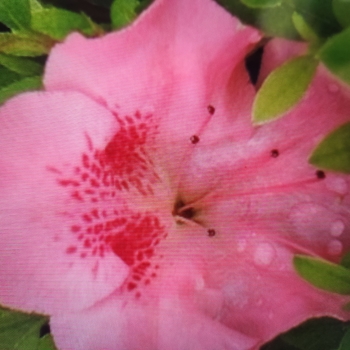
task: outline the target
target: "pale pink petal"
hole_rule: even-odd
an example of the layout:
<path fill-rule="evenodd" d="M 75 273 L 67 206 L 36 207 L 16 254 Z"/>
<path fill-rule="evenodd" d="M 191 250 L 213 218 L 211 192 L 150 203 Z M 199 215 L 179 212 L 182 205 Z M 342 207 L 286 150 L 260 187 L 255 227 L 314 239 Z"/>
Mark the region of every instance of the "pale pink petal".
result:
<path fill-rule="evenodd" d="M 243 70 L 243 58 L 260 37 L 257 31 L 242 25 L 213 1 L 207 0 L 161 0 L 154 3 L 133 25 L 119 32 L 109 34 L 102 38 L 88 39 L 74 33 L 63 44 L 55 46 L 49 58 L 45 76 L 45 87 L 49 90 L 78 90 L 107 106 L 122 119 L 139 111 L 143 114 L 152 113 L 156 119 L 162 151 L 157 157 L 162 158 L 162 154 L 173 154 L 171 165 L 175 170 L 180 161 L 188 154 L 191 136 L 201 134 L 212 116 L 207 107 L 213 106 L 215 110 L 214 118 L 225 121 L 235 119 L 246 112 L 246 104 L 242 104 L 243 89 L 239 95 L 235 95 L 239 90 L 235 77 Z M 251 130 L 246 121 L 242 123 L 241 129 L 246 129 L 245 134 Z M 221 95 L 229 83 L 231 87 L 231 94 Z M 248 97 L 243 97 L 249 99 L 253 92 L 248 90 Z M 246 74 L 244 85 L 248 85 L 248 78 Z M 163 162 L 168 168 L 169 164 L 165 158 Z M 227 103 L 231 109 L 227 116 Z M 241 135 L 238 124 L 236 134 Z M 224 97 L 226 105 L 222 102 Z"/>
<path fill-rule="evenodd" d="M 214 145 L 197 144 L 181 186 L 181 198 L 196 214 L 193 218 L 204 227 L 215 229 L 216 234 L 212 239 L 213 252 L 208 251 L 202 246 L 203 257 L 207 257 L 203 286 L 223 294 L 223 306 L 217 317 L 226 325 L 247 335 L 259 337 L 261 344 L 309 318 L 325 315 L 349 319 L 349 314 L 342 311 L 341 306 L 347 299 L 315 288 L 300 278 L 293 269 L 292 260 L 294 254 L 305 254 L 322 257 L 339 263 L 342 254 L 350 249 L 350 176 L 328 171 L 321 172 L 307 162 L 312 151 L 327 134 L 349 120 L 350 100 L 349 90 L 339 85 L 321 66 L 303 101 L 290 112 L 278 120 L 256 128 L 248 141 L 223 140 L 222 144 Z"/>
<path fill-rule="evenodd" d="M 50 323 L 58 347 L 63 350 L 93 350 L 97 349 L 112 350 L 131 350 L 146 349 L 169 350 L 210 350 L 214 349 L 231 350 L 248 350 L 257 343 L 256 339 L 248 337 L 223 325 L 217 320 L 213 320 L 204 315 L 197 312 L 189 312 L 183 309 L 172 300 L 167 300 L 161 296 L 148 305 L 144 305 L 141 301 L 128 300 L 130 302 L 121 302 L 119 298 L 112 297 L 88 310 L 78 313 L 52 317 Z"/>
<path fill-rule="evenodd" d="M 86 231 L 93 230 L 93 220 L 95 215 L 102 215 L 103 209 L 109 213 L 111 205 L 116 211 L 124 207 L 124 202 L 117 197 L 113 198 L 111 189 L 104 186 L 92 167 L 99 165 L 95 157 L 96 150 L 103 149 L 119 127 L 114 117 L 107 110 L 81 94 L 74 92 L 64 92 L 50 93 L 39 92 L 24 94 L 9 101 L 0 110 L 1 127 L 0 132 L 1 151 L 0 158 L 0 220 L 1 224 L 0 231 L 1 240 L 0 251 L 0 302 L 8 306 L 45 313 L 62 312 L 81 309 L 89 306 L 119 287 L 124 280 L 129 270 L 125 264 L 117 255 L 110 251 L 103 252 Z M 102 187 L 106 193 L 102 198 Z"/>

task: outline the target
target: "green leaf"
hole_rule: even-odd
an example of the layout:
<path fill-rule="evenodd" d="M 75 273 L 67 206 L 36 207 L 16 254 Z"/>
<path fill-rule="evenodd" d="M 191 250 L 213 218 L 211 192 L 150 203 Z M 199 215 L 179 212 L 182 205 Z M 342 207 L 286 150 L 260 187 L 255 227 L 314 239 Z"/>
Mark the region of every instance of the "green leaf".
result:
<path fill-rule="evenodd" d="M 111 15 L 112 27 L 115 29 L 119 29 L 131 23 L 137 16 L 136 10 L 140 3 L 136 0 L 114 0 L 111 9 Z"/>
<path fill-rule="evenodd" d="M 350 269 L 350 252 L 347 253 L 343 256 L 341 260 L 340 265 L 344 266 L 346 268 Z"/>
<path fill-rule="evenodd" d="M 317 34 L 319 36 L 323 38 L 328 37 L 337 33 L 342 29 L 338 22 L 333 13 L 332 6 L 333 0 L 293 0 L 295 11 L 302 15 L 305 20 Z"/>
<path fill-rule="evenodd" d="M 49 52 L 53 42 L 46 42 L 38 39 L 33 36 L 32 37 L 9 33 L 0 33 L 0 52 L 7 54 L 18 56 L 31 56 L 31 57 L 43 55 Z"/>
<path fill-rule="evenodd" d="M 2 349 L 21 350 L 39 350 L 40 343 L 42 342 L 40 338 L 40 330 L 42 326 L 48 322 L 47 317 L 31 314 L 27 314 L 3 308 L 0 308 L 0 343 Z"/>
<path fill-rule="evenodd" d="M 341 341 L 339 348 L 336 350 L 349 350 L 350 348 L 350 328 L 345 334 L 342 340 Z"/>
<path fill-rule="evenodd" d="M 300 276 L 302 277 L 310 283 L 319 288 L 334 293 L 346 295 L 350 295 L 350 270 L 340 265 L 334 264 L 325 260 L 320 259 L 308 256 L 296 255 L 293 260 L 294 266 Z"/>
<path fill-rule="evenodd" d="M 318 62 L 311 56 L 303 56 L 292 59 L 273 71 L 264 82 L 256 96 L 253 107 L 253 121 L 258 124 L 266 122 L 279 117 L 293 107 L 296 103 L 300 101 L 313 78 Z"/>
<path fill-rule="evenodd" d="M 249 7 L 254 8 L 262 8 L 273 7 L 277 6 L 281 4 L 282 0 L 241 0 L 242 3 Z"/>
<path fill-rule="evenodd" d="M 29 0 L 30 7 L 31 13 L 35 11 L 39 11 L 43 9 L 43 7 L 39 1 L 35 0 Z"/>
<path fill-rule="evenodd" d="M 349 46 L 350 38 L 350 28 L 348 28 L 340 33 L 328 39 L 319 52 L 319 56 L 322 61 L 327 67 L 330 71 L 344 81 L 350 84 L 350 44 Z"/>
<path fill-rule="evenodd" d="M 347 311 L 349 312 L 350 310 L 350 302 L 347 303 L 342 306 L 342 310 Z"/>
<path fill-rule="evenodd" d="M 3 54 L 0 53 L 0 64 L 1 64 L 10 70 L 19 74 L 23 76 L 26 76 L 41 75 L 43 71 L 43 66 L 42 66 L 38 63 L 32 60 L 24 58 L 9 55 Z"/>
<path fill-rule="evenodd" d="M 328 135 L 317 147 L 313 152 L 309 160 L 310 163 L 318 167 L 335 171 L 346 173 L 350 173 L 350 121 L 349 123 L 344 124 Z M 350 110 L 349 113 L 350 116 Z"/>
<path fill-rule="evenodd" d="M 4 24 L 9 28 L 13 30 L 21 30 L 30 28 L 30 17 L 31 19 L 29 0 L 0 0 L 0 21 Z"/>
<path fill-rule="evenodd" d="M 55 350 L 57 349 L 53 340 L 52 336 L 49 334 L 48 334 L 41 338 L 40 337 L 39 345 L 37 350 Z"/>
<path fill-rule="evenodd" d="M 1 66 L 0 67 L 0 89 L 22 78 L 21 77 L 21 76 L 5 67 Z"/>
<path fill-rule="evenodd" d="M 28 77 L 21 80 L 15 82 L 1 89 L 0 90 L 0 104 L 4 103 L 6 100 L 22 92 L 34 90 L 38 90 L 42 88 L 42 78 L 43 77 L 40 76 L 36 77 Z"/>
<path fill-rule="evenodd" d="M 345 28 L 350 26 L 350 15 L 349 17 L 350 11 L 350 1 L 348 0 L 333 0 L 333 12 L 336 18 L 341 25 Z"/>
<path fill-rule="evenodd" d="M 310 320 L 282 335 L 281 338 L 288 343 L 300 350 L 328 350 L 335 349 L 339 346 L 340 342 L 346 331 L 344 323 L 338 320 L 326 317 L 323 318 Z"/>
<path fill-rule="evenodd" d="M 318 36 L 308 23 L 307 23 L 303 17 L 303 16 L 296 12 L 294 12 L 292 16 L 292 18 L 294 25 L 301 37 L 307 41 L 312 42 L 316 42 L 320 41 Z"/>
<path fill-rule="evenodd" d="M 88 19 L 88 17 L 77 13 L 62 9 L 51 7 L 53 8 L 46 8 L 39 11 L 32 11 L 32 17 L 31 24 L 33 29 L 39 32 L 47 35 L 52 38 L 57 40 L 61 40 L 65 38 L 68 34 L 74 31 L 78 31 L 84 34 L 89 35 L 93 35 L 95 31 L 92 21 Z"/>

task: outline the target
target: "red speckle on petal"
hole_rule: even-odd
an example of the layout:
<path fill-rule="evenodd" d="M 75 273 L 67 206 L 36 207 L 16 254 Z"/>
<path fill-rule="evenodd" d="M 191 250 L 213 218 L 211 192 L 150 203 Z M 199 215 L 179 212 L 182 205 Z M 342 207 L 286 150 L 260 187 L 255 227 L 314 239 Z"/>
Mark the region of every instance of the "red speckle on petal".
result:
<path fill-rule="evenodd" d="M 77 251 L 77 247 L 75 246 L 70 246 L 66 249 L 66 253 L 68 254 L 72 254 L 76 252 Z"/>
<path fill-rule="evenodd" d="M 166 236 L 165 230 L 156 214 L 145 212 L 132 212 L 123 203 L 123 192 L 137 191 L 140 195 L 147 196 L 153 193 L 153 184 L 159 181 L 149 154 L 154 144 L 153 140 L 157 129 L 152 116 L 143 116 L 140 112 L 136 112 L 134 116 L 116 117 L 120 124 L 120 129 L 106 145 L 105 149 L 95 149 L 90 137 L 86 134 L 87 146 L 86 151 L 82 153 L 78 164 L 66 165 L 61 169 L 47 165 L 47 170 L 55 177 L 56 183 L 60 188 L 68 194 L 67 199 L 74 202 L 76 208 L 82 207 L 82 211 L 76 209 L 74 213 L 68 213 L 72 220 L 68 229 L 76 241 L 76 245 L 69 245 L 64 252 L 69 255 L 74 253 L 82 259 L 89 257 L 97 260 L 102 259 L 108 255 L 115 254 L 130 267 L 130 274 L 121 288 L 126 293 L 138 288 L 139 283 L 150 280 L 154 272 L 154 261 L 159 261 L 160 257 L 157 253 L 156 247 Z"/>
<path fill-rule="evenodd" d="M 80 231 L 81 230 L 81 226 L 77 225 L 73 225 L 72 227 L 71 225 L 71 231 L 75 233 Z"/>

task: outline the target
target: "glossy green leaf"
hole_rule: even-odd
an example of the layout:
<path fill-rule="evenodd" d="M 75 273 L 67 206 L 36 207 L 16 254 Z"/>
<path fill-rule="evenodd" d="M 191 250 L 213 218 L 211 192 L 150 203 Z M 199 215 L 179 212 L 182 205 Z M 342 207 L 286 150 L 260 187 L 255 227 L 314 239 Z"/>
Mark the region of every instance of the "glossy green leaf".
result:
<path fill-rule="evenodd" d="M 324 317 L 322 318 L 310 320 L 282 335 L 281 338 L 288 343 L 300 350 L 326 350 L 337 349 L 346 331 L 344 323 L 332 318 Z"/>
<path fill-rule="evenodd" d="M 136 10 L 140 3 L 136 0 L 114 0 L 114 1 L 111 7 L 111 15 L 112 27 L 115 29 L 119 29 L 131 23 L 137 16 Z"/>
<path fill-rule="evenodd" d="M 21 80 L 19 80 L 1 89 L 0 90 L 0 104 L 4 103 L 6 100 L 22 92 L 34 90 L 38 90 L 42 88 L 42 77 L 38 76 L 39 77 L 28 77 Z"/>
<path fill-rule="evenodd" d="M 40 330 L 43 325 L 48 322 L 47 317 L 37 315 L 18 312 L 3 308 L 0 308 L 0 339 L 1 349 L 22 350 L 39 350 L 41 341 L 40 334 Z"/>
<path fill-rule="evenodd" d="M 38 11 L 42 10 L 43 8 L 42 4 L 39 1 L 35 0 L 29 0 L 30 8 L 31 12 Z"/>
<path fill-rule="evenodd" d="M 292 18 L 294 25 L 301 37 L 307 41 L 312 42 L 316 42 L 320 41 L 318 36 L 308 23 L 307 23 L 303 17 L 303 16 L 296 12 L 294 12 L 292 16 Z"/>
<path fill-rule="evenodd" d="M 346 173 L 350 173 L 350 122 L 341 126 L 337 129 L 329 134 L 317 147 L 313 152 L 309 160 L 310 163 L 318 167 L 335 171 Z M 350 110 L 349 115 L 350 117 Z"/>
<path fill-rule="evenodd" d="M 293 260 L 294 266 L 299 275 L 313 285 L 321 289 L 338 294 L 350 295 L 350 270 L 340 265 L 334 264 L 325 260 L 320 259 L 308 256 L 296 255 Z"/>
<path fill-rule="evenodd" d="M 7 54 L 18 56 L 27 56 L 31 57 L 38 56 L 46 54 L 50 51 L 50 46 L 52 46 L 54 42 L 46 42 L 38 39 L 34 37 L 23 36 L 18 34 L 6 33 L 0 33 L 0 52 Z"/>
<path fill-rule="evenodd" d="M 349 269 L 350 269 L 350 252 L 346 253 L 342 258 L 340 264 L 341 265 Z"/>
<path fill-rule="evenodd" d="M 282 0 L 241 0 L 241 2 L 245 5 L 249 7 L 256 8 L 262 8 L 273 7 L 277 6 L 281 4 Z"/>
<path fill-rule="evenodd" d="M 281 116 L 293 107 L 296 103 L 300 101 L 312 80 L 318 63 L 312 56 L 302 56 L 293 59 L 287 62 L 273 71 L 266 79 L 257 94 L 253 106 L 253 121 L 258 124 L 266 122 Z"/>
<path fill-rule="evenodd" d="M 10 70 L 19 74 L 19 75 L 26 76 L 41 75 L 43 71 L 43 66 L 36 62 L 30 59 L 3 54 L 0 53 L 0 64 L 1 64 Z"/>
<path fill-rule="evenodd" d="M 94 28 L 91 21 L 86 16 L 66 10 L 52 7 L 53 8 L 46 8 L 39 11 L 33 11 L 31 24 L 33 29 L 39 32 L 47 35 L 52 38 L 57 40 L 61 40 L 65 38 L 69 33 L 74 31 L 78 31 L 87 35 L 94 35 Z"/>
<path fill-rule="evenodd" d="M 13 30 L 21 30 L 30 28 L 30 17 L 31 19 L 29 0 L 0 0 L 0 21 L 4 24 L 9 28 Z"/>
<path fill-rule="evenodd" d="M 333 0 L 292 0 L 295 11 L 302 15 L 305 20 L 317 34 L 319 37 L 326 38 L 339 32 L 342 28 L 333 14 L 332 5 Z"/>
<path fill-rule="evenodd" d="M 345 334 L 342 340 L 341 341 L 339 348 L 336 350 L 349 350 L 350 348 L 350 328 Z"/>
<path fill-rule="evenodd" d="M 249 7 L 245 5 L 239 0 L 215 0 L 218 3 L 235 16 L 239 17 L 244 22 L 259 28 L 264 32 L 266 36 L 274 36 L 285 37 L 291 39 L 300 39 L 300 38 L 295 28 L 291 17 L 295 8 L 285 1 L 282 1 L 280 5 L 275 7 L 262 9 Z"/>
<path fill-rule="evenodd" d="M 348 28 L 340 33 L 328 39 L 319 52 L 319 56 L 322 61 L 327 67 L 330 71 L 341 79 L 350 84 L 350 28 Z"/>
<path fill-rule="evenodd" d="M 39 345 L 37 350 L 55 350 L 57 349 L 53 340 L 52 336 L 49 334 L 48 334 L 41 338 L 40 337 Z"/>
<path fill-rule="evenodd" d="M 350 26 L 350 0 L 333 0 L 333 12 L 339 23 L 345 28 Z"/>
<path fill-rule="evenodd" d="M 8 85 L 21 79 L 21 76 L 18 74 L 14 72 L 3 66 L 0 66 L 0 89 Z"/>

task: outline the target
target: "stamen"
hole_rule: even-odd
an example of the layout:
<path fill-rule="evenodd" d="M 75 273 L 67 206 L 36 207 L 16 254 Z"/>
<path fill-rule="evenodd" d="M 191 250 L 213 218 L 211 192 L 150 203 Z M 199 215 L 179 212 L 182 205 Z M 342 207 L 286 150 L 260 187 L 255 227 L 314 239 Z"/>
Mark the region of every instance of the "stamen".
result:
<path fill-rule="evenodd" d="M 209 114 L 213 115 L 215 113 L 215 109 L 212 105 L 208 105 L 207 107 Z"/>
<path fill-rule="evenodd" d="M 216 235 L 216 231 L 213 229 L 208 229 L 207 233 L 208 231 L 208 236 L 211 237 L 215 236 Z"/>
<path fill-rule="evenodd" d="M 273 149 L 272 151 L 271 149 L 270 155 L 271 153 L 271 157 L 276 158 L 279 156 L 279 151 L 277 149 Z"/>
<path fill-rule="evenodd" d="M 196 135 L 192 135 L 190 138 L 191 143 L 193 144 L 197 144 L 200 140 L 198 136 Z"/>
<path fill-rule="evenodd" d="M 326 176 L 325 172 L 321 170 L 317 170 L 316 173 L 317 178 L 320 179 L 324 179 Z"/>

